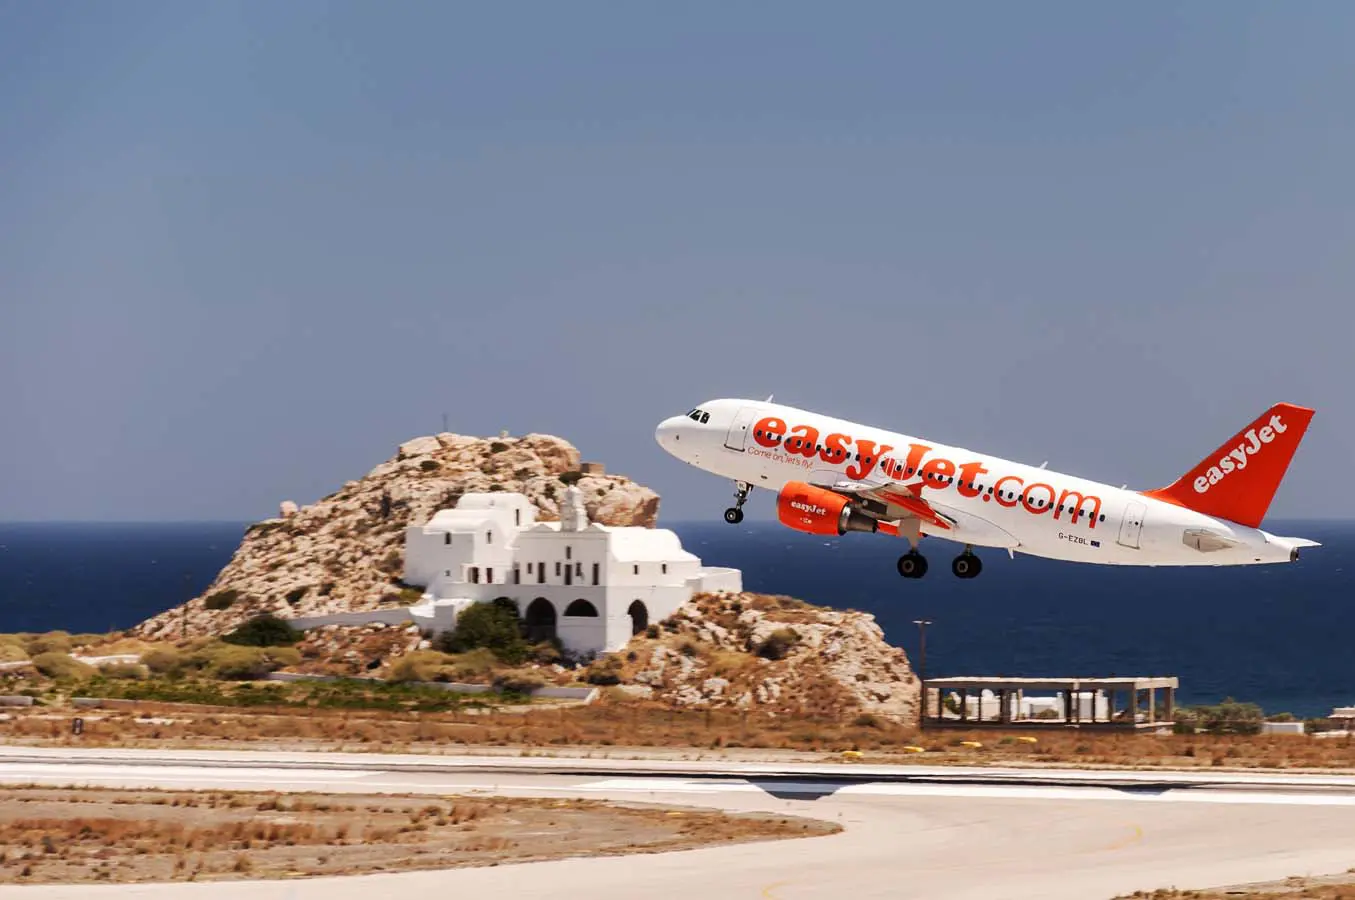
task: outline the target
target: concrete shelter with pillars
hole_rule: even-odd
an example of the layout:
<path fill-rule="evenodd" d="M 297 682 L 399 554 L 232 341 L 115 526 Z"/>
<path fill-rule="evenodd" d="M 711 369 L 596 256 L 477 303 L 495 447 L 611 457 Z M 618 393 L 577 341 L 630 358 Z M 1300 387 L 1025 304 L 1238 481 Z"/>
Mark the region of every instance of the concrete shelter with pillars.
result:
<path fill-rule="evenodd" d="M 1158 730 L 1172 726 L 1176 691 L 1180 685 L 1177 677 L 1036 678 L 996 677 L 954 677 L 927 679 L 923 685 L 922 725 L 933 728 L 1013 728 L 1072 727 L 1109 730 Z"/>

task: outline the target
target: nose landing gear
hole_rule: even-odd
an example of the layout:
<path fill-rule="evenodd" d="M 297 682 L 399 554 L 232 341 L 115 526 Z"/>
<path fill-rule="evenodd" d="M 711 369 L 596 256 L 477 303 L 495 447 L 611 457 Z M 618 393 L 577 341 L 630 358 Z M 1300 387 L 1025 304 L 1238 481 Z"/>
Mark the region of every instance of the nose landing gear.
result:
<path fill-rule="evenodd" d="M 728 508 L 724 513 L 724 518 L 727 523 L 735 525 L 740 524 L 744 518 L 742 507 L 746 502 L 752 489 L 752 485 L 742 481 L 735 481 L 736 491 L 735 495 L 736 501 L 735 506 Z"/>

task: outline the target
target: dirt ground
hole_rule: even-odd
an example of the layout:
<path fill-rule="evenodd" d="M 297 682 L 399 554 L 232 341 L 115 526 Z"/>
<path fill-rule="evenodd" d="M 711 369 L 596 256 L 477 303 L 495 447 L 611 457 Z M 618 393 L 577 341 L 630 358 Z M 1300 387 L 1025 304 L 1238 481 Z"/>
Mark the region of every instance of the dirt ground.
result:
<path fill-rule="evenodd" d="M 1165 890 L 1138 892 L 1120 897 L 1114 900 L 1355 900 L 1355 873 L 1343 875 L 1314 878 L 1295 877 L 1279 882 L 1270 882 L 1191 891 Z"/>
<path fill-rule="evenodd" d="M 578 856 L 659 852 L 716 844 L 824 835 L 841 830 L 836 824 L 789 816 L 731 815 L 702 810 L 586 801 L 521 798 L 443 798 L 215 791 L 197 792 L 19 787 L 0 794 L 0 884 L 191 881 L 357 874 L 368 872 L 485 865 Z"/>

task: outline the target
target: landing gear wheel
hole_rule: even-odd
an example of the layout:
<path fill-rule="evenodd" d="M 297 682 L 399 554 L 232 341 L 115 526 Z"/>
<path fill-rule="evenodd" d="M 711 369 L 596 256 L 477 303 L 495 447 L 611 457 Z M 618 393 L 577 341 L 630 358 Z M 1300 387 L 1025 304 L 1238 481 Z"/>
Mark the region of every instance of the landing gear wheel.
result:
<path fill-rule="evenodd" d="M 747 482 L 736 481 L 735 505 L 725 511 L 724 516 L 726 522 L 735 525 L 740 524 L 744 518 L 742 507 L 747 500 L 753 486 Z"/>
<path fill-rule="evenodd" d="M 925 576 L 927 569 L 927 559 L 916 551 L 911 551 L 898 559 L 897 564 L 898 573 L 904 578 L 915 579 Z"/>
<path fill-rule="evenodd" d="M 952 563 L 952 572 L 957 578 L 966 579 L 971 579 L 978 576 L 982 569 L 981 560 L 976 555 L 966 552 L 956 557 Z"/>

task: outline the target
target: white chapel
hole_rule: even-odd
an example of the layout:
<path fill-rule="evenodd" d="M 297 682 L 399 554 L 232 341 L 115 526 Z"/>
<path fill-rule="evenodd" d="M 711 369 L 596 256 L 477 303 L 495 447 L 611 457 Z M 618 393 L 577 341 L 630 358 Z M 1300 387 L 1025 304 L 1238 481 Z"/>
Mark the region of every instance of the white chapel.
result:
<path fill-rule="evenodd" d="M 741 573 L 735 569 L 704 567 L 699 558 L 683 549 L 677 535 L 666 529 L 606 526 L 589 521 L 580 489 L 571 485 L 564 492 L 559 522 L 538 522 L 534 505 L 523 494 L 502 492 L 464 494 L 454 508 L 438 511 L 427 524 L 407 528 L 404 582 L 426 589 L 421 602 L 408 610 L 412 618 L 437 630 L 451 629 L 459 612 L 471 604 L 505 598 L 515 603 L 531 641 L 558 637 L 565 649 L 580 656 L 623 648 L 631 636 L 673 613 L 697 592 L 741 591 Z"/>

